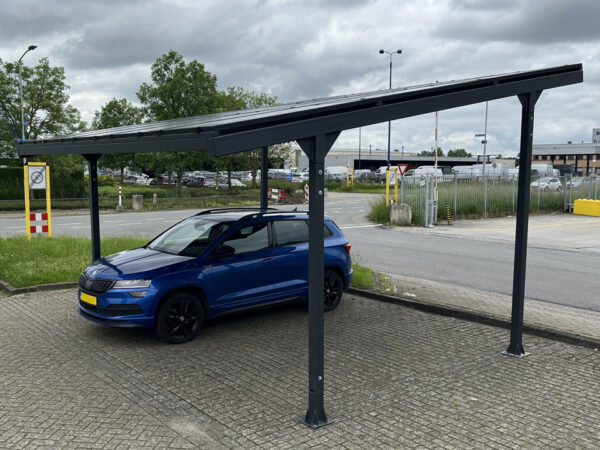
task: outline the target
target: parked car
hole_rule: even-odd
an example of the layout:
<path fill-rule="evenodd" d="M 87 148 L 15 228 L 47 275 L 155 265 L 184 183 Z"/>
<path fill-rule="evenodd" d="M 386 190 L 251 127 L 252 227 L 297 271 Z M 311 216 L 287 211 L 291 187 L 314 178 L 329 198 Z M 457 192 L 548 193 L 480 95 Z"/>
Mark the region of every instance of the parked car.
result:
<path fill-rule="evenodd" d="M 148 185 L 151 183 L 152 179 L 146 176 L 132 175 L 131 175 L 124 178 L 123 183 L 127 184 Z"/>
<path fill-rule="evenodd" d="M 584 182 L 584 178 L 582 177 L 575 177 L 566 182 L 566 186 L 572 188 L 576 188 L 582 186 Z"/>
<path fill-rule="evenodd" d="M 187 181 L 186 185 L 189 187 L 217 188 L 217 184 L 214 178 L 200 177 L 192 177 Z"/>
<path fill-rule="evenodd" d="M 231 184 L 232 188 L 246 188 L 247 186 L 239 180 L 235 178 L 231 178 Z M 218 189 L 228 189 L 229 187 L 228 183 L 226 178 L 221 180 L 220 180 L 217 186 Z"/>
<path fill-rule="evenodd" d="M 356 182 L 372 182 L 376 181 L 376 174 L 373 172 L 367 169 L 358 169 L 356 170 L 355 170 L 353 175 Z"/>
<path fill-rule="evenodd" d="M 85 318 L 102 325 L 154 327 L 159 338 L 168 343 L 184 343 L 198 335 L 205 320 L 229 312 L 308 297 L 308 216 L 307 212 L 266 211 L 242 209 L 217 209 L 205 211 L 181 221 L 142 247 L 100 258 L 85 269 L 79 280 L 78 311 Z M 350 244 L 338 227 L 325 216 L 324 267 L 325 310 L 333 310 L 340 302 L 343 291 L 351 285 L 352 279 Z"/>
<path fill-rule="evenodd" d="M 302 172 L 298 171 L 292 175 L 292 181 L 295 182 L 299 182 L 308 183 L 309 179 L 309 173 L 308 171 Z"/>
<path fill-rule="evenodd" d="M 544 191 L 553 190 L 559 191 L 563 188 L 562 184 L 558 178 L 543 177 L 536 180 L 531 183 L 531 188 L 539 189 Z"/>

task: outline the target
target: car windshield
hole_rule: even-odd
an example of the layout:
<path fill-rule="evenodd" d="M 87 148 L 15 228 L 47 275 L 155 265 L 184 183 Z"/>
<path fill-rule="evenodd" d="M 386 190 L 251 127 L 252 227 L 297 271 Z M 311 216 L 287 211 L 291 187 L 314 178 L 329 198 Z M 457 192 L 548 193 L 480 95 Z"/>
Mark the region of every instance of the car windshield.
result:
<path fill-rule="evenodd" d="M 209 245 L 215 241 L 223 232 L 229 228 L 229 223 L 221 222 L 198 217 L 192 217 L 183 221 L 166 231 L 148 244 L 148 248 L 167 253 L 176 254 L 184 256 L 198 256 L 207 249 Z"/>

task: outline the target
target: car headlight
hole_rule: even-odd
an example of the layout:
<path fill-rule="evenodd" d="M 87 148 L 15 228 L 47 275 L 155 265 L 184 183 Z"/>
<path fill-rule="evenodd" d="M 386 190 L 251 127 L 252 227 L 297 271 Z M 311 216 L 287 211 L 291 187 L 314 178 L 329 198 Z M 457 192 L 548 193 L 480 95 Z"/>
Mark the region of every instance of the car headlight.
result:
<path fill-rule="evenodd" d="M 112 288 L 121 289 L 144 288 L 146 288 L 150 286 L 152 279 L 136 279 L 132 280 L 118 280 Z"/>

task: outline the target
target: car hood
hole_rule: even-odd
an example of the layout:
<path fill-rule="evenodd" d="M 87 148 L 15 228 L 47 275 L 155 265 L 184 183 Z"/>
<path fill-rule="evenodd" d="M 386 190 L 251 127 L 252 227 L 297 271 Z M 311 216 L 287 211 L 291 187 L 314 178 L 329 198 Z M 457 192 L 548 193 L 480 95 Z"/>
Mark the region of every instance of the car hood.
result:
<path fill-rule="evenodd" d="M 104 276 L 110 278 L 144 272 L 143 276 L 153 276 L 149 272 L 162 272 L 168 267 L 176 264 L 188 262 L 194 260 L 195 258 L 165 253 L 145 248 L 136 248 L 138 249 L 129 250 L 107 256 L 98 260 L 86 268 L 85 273 L 93 277 L 100 277 Z"/>

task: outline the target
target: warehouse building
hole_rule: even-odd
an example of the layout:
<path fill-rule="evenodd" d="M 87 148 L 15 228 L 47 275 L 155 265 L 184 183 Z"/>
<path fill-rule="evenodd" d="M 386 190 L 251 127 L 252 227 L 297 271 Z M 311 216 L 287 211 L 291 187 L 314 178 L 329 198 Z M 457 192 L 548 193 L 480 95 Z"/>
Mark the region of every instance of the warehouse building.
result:
<path fill-rule="evenodd" d="M 588 176 L 592 174 L 600 174 L 600 142 L 595 142 L 591 143 L 544 144 L 533 145 L 532 163 L 536 164 L 543 163 L 551 164 L 563 174 L 577 174 L 583 176 Z"/>

